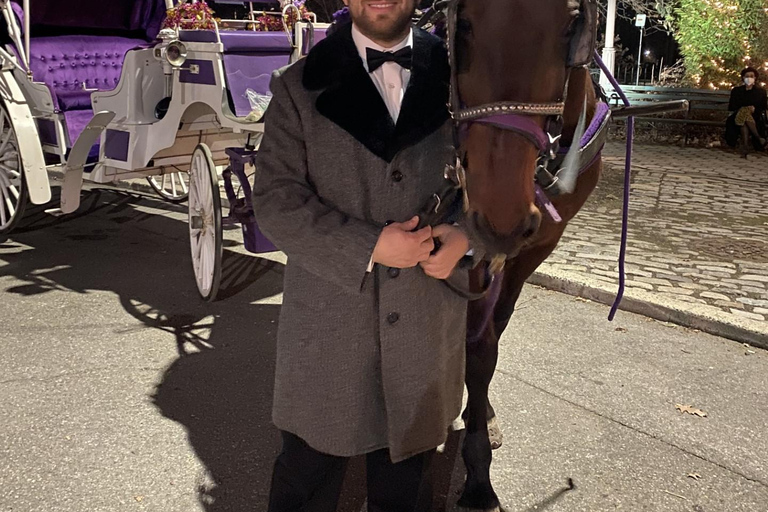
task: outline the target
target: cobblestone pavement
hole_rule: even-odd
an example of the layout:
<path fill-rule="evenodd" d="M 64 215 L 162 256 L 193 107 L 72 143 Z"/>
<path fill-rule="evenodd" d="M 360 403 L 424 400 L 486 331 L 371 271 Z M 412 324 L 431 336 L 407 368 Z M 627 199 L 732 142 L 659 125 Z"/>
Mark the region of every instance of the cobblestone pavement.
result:
<path fill-rule="evenodd" d="M 673 300 L 677 305 L 706 306 L 715 308 L 739 321 L 767 321 L 768 308 L 768 156 L 755 155 L 746 160 L 733 153 L 722 150 L 653 145 L 641 145 L 635 147 L 631 191 L 629 240 L 627 254 L 627 291 L 644 290 L 660 301 Z M 556 251 L 538 270 L 543 273 L 553 272 L 577 281 L 585 277 L 616 287 L 621 220 L 624 152 L 624 144 L 610 143 L 604 152 L 605 170 L 598 187 L 584 208 L 568 227 Z"/>

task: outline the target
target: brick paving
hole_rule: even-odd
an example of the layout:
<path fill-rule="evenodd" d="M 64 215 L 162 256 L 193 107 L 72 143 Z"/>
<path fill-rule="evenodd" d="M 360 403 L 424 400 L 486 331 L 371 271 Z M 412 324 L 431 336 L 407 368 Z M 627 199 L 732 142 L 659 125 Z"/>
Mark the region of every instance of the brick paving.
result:
<path fill-rule="evenodd" d="M 703 305 L 713 307 L 734 318 L 761 321 L 768 320 L 768 156 L 752 155 L 746 160 L 725 150 L 641 144 L 634 149 L 629 241 L 627 255 L 627 290 L 639 289 L 650 293 L 661 301 L 672 299 L 678 304 Z M 617 262 L 621 222 L 624 146 L 620 143 L 609 143 L 604 154 L 605 170 L 598 187 L 584 208 L 568 227 L 556 251 L 538 270 L 545 273 L 554 271 L 576 281 L 587 275 L 610 286 L 617 284 Z"/>

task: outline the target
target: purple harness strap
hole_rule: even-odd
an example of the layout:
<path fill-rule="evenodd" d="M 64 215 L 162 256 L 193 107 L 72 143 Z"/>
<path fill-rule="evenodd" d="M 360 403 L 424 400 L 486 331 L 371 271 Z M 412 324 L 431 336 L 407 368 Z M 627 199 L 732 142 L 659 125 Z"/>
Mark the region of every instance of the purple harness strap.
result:
<path fill-rule="evenodd" d="M 481 298 L 483 315 L 481 323 L 474 330 L 470 324 L 468 327 L 466 342 L 468 346 L 474 346 L 482 340 L 483 334 L 489 326 L 493 312 L 500 296 L 501 286 L 503 279 L 503 271 L 496 276 L 491 285 L 486 296 L 482 300 Z M 487 266 L 485 272 L 489 272 Z"/>
<path fill-rule="evenodd" d="M 512 114 L 500 114 L 474 120 L 471 122 L 491 125 L 509 131 L 515 132 L 525 137 L 533 143 L 539 151 L 543 151 L 548 146 L 548 137 L 542 128 L 528 116 Z"/>
<path fill-rule="evenodd" d="M 634 133 L 634 117 L 629 116 L 627 120 L 627 140 L 625 164 L 621 238 L 619 260 L 619 287 L 616 298 L 611 308 L 608 319 L 612 322 L 624 295 L 625 285 L 625 261 L 628 232 L 628 220 L 630 193 L 631 167 Z M 476 329 L 467 330 L 467 345 L 472 346 L 480 342 L 484 333 L 490 322 L 501 291 L 502 273 L 494 281 L 488 295 L 483 301 L 483 315 L 482 320 Z M 610 111 L 610 107 L 604 103 L 599 103 L 589 127 L 579 142 L 581 149 L 590 143 Z M 515 119 L 513 124 L 508 121 L 512 116 L 497 116 L 501 119 L 494 119 L 495 116 L 487 118 L 487 124 L 508 128 L 514 124 L 514 132 L 523 127 L 538 138 L 547 136 L 538 126 L 531 122 L 536 128 L 526 124 Z M 562 218 L 542 188 L 537 183 L 535 190 L 537 203 L 545 209 L 555 222 L 561 222 Z M 630 102 L 617 82 L 600 57 L 599 53 L 595 51 L 594 59 L 606 75 L 625 106 L 629 106 Z M 580 170 L 581 174 L 602 156 L 599 150 L 595 157 L 584 167 Z M 567 152 L 568 148 L 561 148 L 561 152 Z M 474 122 L 483 122 L 483 120 L 478 120 Z M 517 118 L 522 116 L 513 116 Z"/>
<path fill-rule="evenodd" d="M 634 130 L 634 117 L 630 115 L 627 119 L 627 137 L 625 163 L 623 204 L 622 215 L 622 225 L 619 260 L 619 287 L 617 295 L 608 317 L 609 321 L 613 320 L 623 297 L 625 286 L 625 263 L 626 249 L 628 234 L 628 220 L 630 195 L 631 165 L 633 148 Z M 611 84 L 620 97 L 625 106 L 630 106 L 630 102 L 611 72 L 602 60 L 598 52 L 594 51 L 594 59 L 609 80 Z"/>
<path fill-rule="evenodd" d="M 610 113 L 610 108 L 608 104 L 603 102 L 599 102 L 589 126 L 579 142 L 579 147 L 584 148 L 590 143 L 597 134 L 600 128 L 603 124 L 606 118 Z M 538 206 L 543 207 L 555 223 L 561 223 L 562 219 L 554 205 L 540 185 L 536 183 L 535 188 L 536 202 Z M 579 176 L 593 165 L 601 155 L 602 148 L 596 154 L 596 156 L 584 165 L 579 171 Z M 570 148 L 566 146 L 559 147 L 558 154 L 562 155 L 567 153 Z"/>

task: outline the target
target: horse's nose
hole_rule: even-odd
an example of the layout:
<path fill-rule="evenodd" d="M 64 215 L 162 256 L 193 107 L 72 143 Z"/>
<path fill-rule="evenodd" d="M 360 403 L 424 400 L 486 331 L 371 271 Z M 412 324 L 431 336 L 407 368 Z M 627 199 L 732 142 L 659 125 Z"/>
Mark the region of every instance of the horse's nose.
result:
<path fill-rule="evenodd" d="M 533 236 L 538 232 L 541 222 L 541 214 L 539 210 L 533 205 L 531 205 L 530 210 L 529 216 L 527 220 L 527 226 L 522 233 L 522 237 L 525 239 L 531 238 Z"/>

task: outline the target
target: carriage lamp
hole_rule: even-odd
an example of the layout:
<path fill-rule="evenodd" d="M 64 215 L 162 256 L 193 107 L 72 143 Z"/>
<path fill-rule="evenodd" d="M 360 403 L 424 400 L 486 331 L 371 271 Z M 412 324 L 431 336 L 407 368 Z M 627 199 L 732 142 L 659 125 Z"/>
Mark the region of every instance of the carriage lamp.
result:
<path fill-rule="evenodd" d="M 176 40 L 169 43 L 165 50 L 165 57 L 168 63 L 177 68 L 182 66 L 186 60 L 187 56 L 187 47 L 180 41 Z"/>

